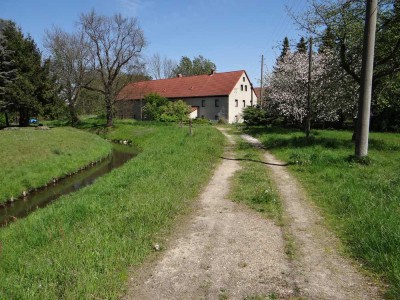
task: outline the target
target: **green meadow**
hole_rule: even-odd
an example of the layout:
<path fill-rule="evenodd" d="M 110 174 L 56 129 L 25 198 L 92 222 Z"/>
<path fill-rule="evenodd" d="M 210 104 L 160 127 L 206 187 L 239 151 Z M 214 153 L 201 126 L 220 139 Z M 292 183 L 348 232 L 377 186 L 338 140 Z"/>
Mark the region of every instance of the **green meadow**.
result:
<path fill-rule="evenodd" d="M 351 141 L 351 132 L 342 131 L 316 130 L 309 139 L 305 138 L 304 133 L 297 131 L 273 128 L 255 128 L 248 131 L 263 142 L 266 148 L 282 160 L 290 163 L 290 169 L 302 183 L 307 190 L 312 200 L 320 207 L 327 217 L 329 225 L 337 232 L 344 242 L 348 253 L 358 260 L 362 265 L 384 279 L 390 285 L 386 297 L 394 299 L 400 299 L 400 158 L 400 135 L 387 133 L 370 133 L 369 156 L 364 164 L 355 162 L 352 156 L 354 152 L 354 145 Z"/>
<path fill-rule="evenodd" d="M 188 135 L 188 128 L 130 122 L 118 122 L 114 128 L 100 133 L 109 139 L 120 138 L 131 140 L 142 150 L 137 157 L 100 178 L 92 185 L 62 198 L 46 208 L 37 210 L 26 218 L 13 223 L 9 227 L 0 229 L 1 252 L 0 267 L 0 299 L 116 299 L 122 296 L 127 283 L 130 267 L 140 264 L 153 250 L 153 244 L 158 243 L 163 247 L 164 238 L 177 216 L 187 210 L 191 201 L 196 198 L 208 179 L 223 150 L 224 140 L 222 134 L 210 126 L 195 126 L 193 136 Z"/>

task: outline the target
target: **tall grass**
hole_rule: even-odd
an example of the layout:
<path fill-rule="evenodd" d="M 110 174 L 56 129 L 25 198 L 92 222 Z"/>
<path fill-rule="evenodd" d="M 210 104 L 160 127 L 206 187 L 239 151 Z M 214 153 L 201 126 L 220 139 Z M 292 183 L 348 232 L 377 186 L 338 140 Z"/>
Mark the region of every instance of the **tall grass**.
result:
<path fill-rule="evenodd" d="M 0 202 L 4 202 L 11 197 L 17 198 L 24 191 L 39 187 L 49 182 L 54 178 L 60 177 L 72 172 L 89 163 L 104 157 L 111 152 L 111 145 L 99 137 L 76 129 L 68 128 L 56 128 L 49 130 L 35 130 L 32 128 L 23 128 L 16 130 L 4 131 L 0 131 Z"/>
<path fill-rule="evenodd" d="M 303 183 L 313 199 L 329 217 L 329 222 L 343 240 L 349 252 L 369 269 L 386 279 L 390 286 L 387 293 L 387 298 L 400 299 L 400 154 L 400 134 L 371 133 L 370 138 L 369 165 L 365 165 L 354 162 L 350 157 L 354 151 L 354 145 L 351 141 L 351 133 L 343 131 L 315 131 L 312 137 L 308 139 L 304 138 L 304 133 L 289 131 L 281 129 L 277 130 L 270 128 L 266 130 L 253 130 L 252 133 L 258 136 L 267 148 L 283 160 L 291 163 L 290 168 Z"/>
<path fill-rule="evenodd" d="M 139 264 L 152 250 L 152 243 L 162 241 L 165 233 L 174 221 L 175 217 L 184 210 L 190 200 L 196 197 L 210 175 L 214 165 L 222 152 L 223 138 L 221 134 L 211 127 L 196 128 L 194 136 L 189 136 L 186 129 L 181 129 L 174 126 L 153 126 L 149 128 L 132 126 L 130 130 L 117 124 L 116 129 L 106 134 L 119 135 L 119 129 L 127 133 L 123 138 L 133 140 L 141 146 L 142 152 L 134 159 L 97 180 L 96 183 L 62 199 L 44 209 L 40 210 L 0 231 L 2 250 L 0 262 L 0 299 L 115 299 L 120 297 L 128 280 L 128 271 L 130 266 Z"/>

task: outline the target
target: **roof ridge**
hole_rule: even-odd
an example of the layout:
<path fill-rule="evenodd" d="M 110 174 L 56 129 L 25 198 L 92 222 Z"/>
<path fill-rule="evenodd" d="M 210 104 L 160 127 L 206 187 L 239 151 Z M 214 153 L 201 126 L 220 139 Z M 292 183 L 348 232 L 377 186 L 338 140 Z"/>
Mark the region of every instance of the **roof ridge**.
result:
<path fill-rule="evenodd" d="M 224 74 L 230 73 L 241 72 L 245 72 L 245 70 L 236 70 L 236 71 L 218 72 L 217 72 L 213 74 L 203 74 L 186 76 L 178 77 L 165 78 L 157 79 L 145 80 L 133 82 L 129 83 L 129 85 L 143 82 L 162 81 L 169 80 L 186 78 L 190 78 L 204 76 L 208 76 Z"/>
<path fill-rule="evenodd" d="M 179 98 L 183 97 L 187 98 L 194 97 L 203 97 L 221 95 L 229 95 L 244 72 L 248 78 L 245 70 L 239 70 L 237 71 L 233 71 L 210 74 L 206 74 L 183 77 L 178 77 L 155 80 L 132 82 L 125 86 L 117 96 L 120 99 L 139 99 L 149 93 L 154 92 L 168 98 Z"/>

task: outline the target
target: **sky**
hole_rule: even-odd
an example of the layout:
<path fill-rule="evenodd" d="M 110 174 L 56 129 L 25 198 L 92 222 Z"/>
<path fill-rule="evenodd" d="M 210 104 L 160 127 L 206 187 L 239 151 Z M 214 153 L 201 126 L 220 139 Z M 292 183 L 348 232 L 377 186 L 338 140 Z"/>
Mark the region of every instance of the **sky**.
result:
<path fill-rule="evenodd" d="M 191 58 L 201 55 L 215 63 L 217 67 L 217 72 L 224 72 L 245 69 L 255 87 L 259 85 L 261 68 L 261 54 L 265 58 L 264 70 L 271 70 L 276 59 L 279 54 L 283 38 L 287 36 L 294 46 L 302 36 L 307 34 L 298 30 L 298 26 L 288 14 L 288 9 L 298 15 L 307 8 L 307 0 L 123 0 L 0 0 L 0 18 L 14 20 L 25 34 L 30 34 L 40 49 L 44 52 L 43 43 L 44 32 L 54 26 L 60 27 L 67 32 L 73 32 L 80 15 L 95 9 L 97 13 L 110 16 L 116 13 L 120 13 L 125 16 L 137 18 L 148 42 L 148 46 L 143 51 L 143 56 L 148 57 L 155 53 L 177 61 L 183 56 L 187 56 Z"/>

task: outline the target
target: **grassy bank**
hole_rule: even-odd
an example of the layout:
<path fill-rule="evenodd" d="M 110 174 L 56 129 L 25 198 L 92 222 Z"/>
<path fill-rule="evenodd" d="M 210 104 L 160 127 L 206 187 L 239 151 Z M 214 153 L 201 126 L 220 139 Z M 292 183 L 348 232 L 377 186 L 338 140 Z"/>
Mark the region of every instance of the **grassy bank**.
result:
<path fill-rule="evenodd" d="M 354 153 L 354 145 L 351 141 L 351 133 L 340 131 L 315 131 L 310 139 L 304 138 L 304 133 L 285 130 L 268 128 L 270 129 L 254 129 L 249 132 L 260 138 L 266 147 L 281 159 L 292 164 L 290 168 L 303 184 L 308 191 L 312 199 L 321 207 L 328 217 L 329 224 L 338 232 L 350 253 L 367 268 L 384 277 L 390 286 L 387 294 L 387 298 L 400 299 L 400 178 L 399 174 L 400 166 L 400 134 L 371 133 L 370 138 L 370 147 L 369 156 L 372 162 L 368 165 L 362 165 L 354 162 L 348 157 Z"/>
<path fill-rule="evenodd" d="M 54 178 L 60 177 L 78 169 L 82 166 L 106 156 L 111 150 L 111 145 L 99 137 L 79 130 L 67 128 L 54 128 L 50 130 L 35 130 L 32 128 L 23 128 L 15 130 L 0 130 L 0 202 L 3 202 L 12 197 L 16 198 L 23 192 L 43 185 L 49 182 Z"/>
<path fill-rule="evenodd" d="M 207 181 L 218 158 L 222 154 L 223 136 L 212 127 L 197 127 L 193 136 L 188 136 L 187 129 L 173 126 L 153 126 L 131 125 L 130 129 L 124 124 L 117 124 L 116 129 L 105 133 L 108 137 L 125 135 L 124 139 L 133 140 L 143 150 L 138 156 L 121 167 L 98 179 L 94 184 L 60 200 L 44 209 L 40 210 L 0 231 L 2 250 L 0 264 L 1 299 L 114 299 L 120 297 L 124 286 L 127 282 L 129 266 L 138 264 L 151 252 L 153 243 L 162 241 L 163 234 L 170 227 L 178 213 L 182 212 L 189 201 L 197 196 L 201 188 Z"/>

